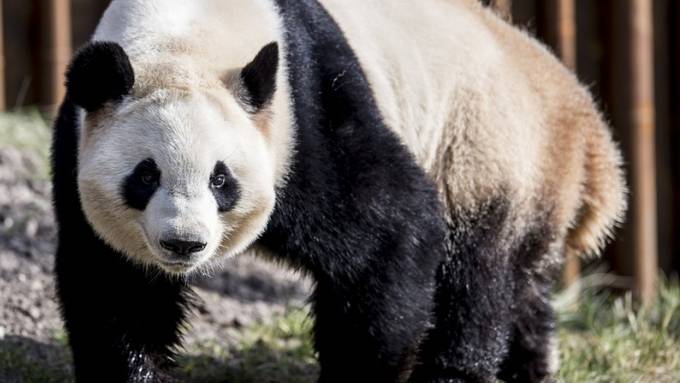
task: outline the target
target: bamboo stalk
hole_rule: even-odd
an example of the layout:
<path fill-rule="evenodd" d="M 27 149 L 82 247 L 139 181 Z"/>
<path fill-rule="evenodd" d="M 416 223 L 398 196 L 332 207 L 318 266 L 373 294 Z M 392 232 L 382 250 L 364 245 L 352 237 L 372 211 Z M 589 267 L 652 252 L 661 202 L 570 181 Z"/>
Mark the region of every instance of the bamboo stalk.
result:
<path fill-rule="evenodd" d="M 643 305 L 649 304 L 655 296 L 658 261 L 657 247 L 656 212 L 655 118 L 654 95 L 654 66 L 653 13 L 652 0 L 628 0 L 627 20 L 630 31 L 630 53 L 631 66 L 629 95 L 631 103 L 630 117 L 632 133 L 632 181 L 633 185 L 632 202 L 634 237 L 635 293 Z"/>
<path fill-rule="evenodd" d="M 46 41 L 47 46 L 44 52 L 45 56 L 44 60 L 46 64 L 46 87 L 44 97 L 44 103 L 50 107 L 54 107 L 60 103 L 65 93 L 64 80 L 64 74 L 68 65 L 72 53 L 71 40 L 71 33 L 70 0 L 42 0 L 43 11 L 43 15 L 47 31 Z"/>

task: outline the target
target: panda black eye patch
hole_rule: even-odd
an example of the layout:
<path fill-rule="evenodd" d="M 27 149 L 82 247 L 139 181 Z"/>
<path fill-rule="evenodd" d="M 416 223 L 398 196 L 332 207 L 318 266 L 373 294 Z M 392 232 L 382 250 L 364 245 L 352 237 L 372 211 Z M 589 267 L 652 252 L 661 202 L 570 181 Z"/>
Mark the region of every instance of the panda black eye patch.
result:
<path fill-rule="evenodd" d="M 210 188 L 214 196 L 218 206 L 218 211 L 225 212 L 233 209 L 240 196 L 240 189 L 236 180 L 231 173 L 226 165 L 222 161 L 218 161 L 210 177 Z"/>
<path fill-rule="evenodd" d="M 136 165 L 132 173 L 125 178 L 122 187 L 122 192 L 125 203 L 130 207 L 139 210 L 144 210 L 155 192 L 158 188 L 160 184 L 160 179 L 161 173 L 153 159 L 147 158 Z"/>

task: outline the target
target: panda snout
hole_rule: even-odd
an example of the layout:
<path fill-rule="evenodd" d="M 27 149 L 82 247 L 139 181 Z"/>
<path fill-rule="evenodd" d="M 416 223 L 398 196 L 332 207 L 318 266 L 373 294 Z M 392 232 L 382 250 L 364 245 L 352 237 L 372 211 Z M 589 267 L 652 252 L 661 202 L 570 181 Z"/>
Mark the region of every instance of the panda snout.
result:
<path fill-rule="evenodd" d="M 178 256 L 185 257 L 198 252 L 202 251 L 206 247 L 207 243 L 198 241 L 190 241 L 177 238 L 170 238 L 166 239 L 163 239 L 159 241 L 162 248 L 171 252 Z"/>

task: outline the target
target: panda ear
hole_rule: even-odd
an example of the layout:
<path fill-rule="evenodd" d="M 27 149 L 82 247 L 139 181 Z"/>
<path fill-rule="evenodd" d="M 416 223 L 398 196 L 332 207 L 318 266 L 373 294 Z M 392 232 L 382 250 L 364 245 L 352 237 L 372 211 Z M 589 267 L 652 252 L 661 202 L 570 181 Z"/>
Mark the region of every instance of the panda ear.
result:
<path fill-rule="evenodd" d="M 70 65 L 66 75 L 67 97 L 75 104 L 90 112 L 97 110 L 107 102 L 118 101 L 130 92 L 134 84 L 134 72 L 129 59 L 122 47 L 116 43 L 110 42 L 93 42 L 80 49 Z"/>
<path fill-rule="evenodd" d="M 242 97 L 244 102 L 253 108 L 258 111 L 265 107 L 272 99 L 276 86 L 276 76 L 278 68 L 279 56 L 278 43 L 272 42 L 263 47 L 251 62 L 246 65 L 240 72 L 240 82 L 246 94 Z"/>

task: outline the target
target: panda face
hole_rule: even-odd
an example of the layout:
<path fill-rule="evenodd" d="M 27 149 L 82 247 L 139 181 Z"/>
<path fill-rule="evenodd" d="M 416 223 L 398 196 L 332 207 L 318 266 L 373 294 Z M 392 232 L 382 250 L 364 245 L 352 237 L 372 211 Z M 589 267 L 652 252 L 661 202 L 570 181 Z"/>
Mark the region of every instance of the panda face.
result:
<path fill-rule="evenodd" d="M 263 229 L 274 205 L 274 174 L 271 156 L 263 133 L 252 117 L 226 89 L 216 89 L 209 91 L 194 92 L 161 90 L 142 100 L 121 103 L 87 115 L 81 137 L 78 182 L 82 206 L 87 218 L 97 233 L 111 246 L 143 264 L 155 264 L 170 273 L 181 274 L 200 269 L 219 254 L 231 255 L 239 252 L 252 243 Z"/>

